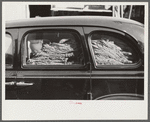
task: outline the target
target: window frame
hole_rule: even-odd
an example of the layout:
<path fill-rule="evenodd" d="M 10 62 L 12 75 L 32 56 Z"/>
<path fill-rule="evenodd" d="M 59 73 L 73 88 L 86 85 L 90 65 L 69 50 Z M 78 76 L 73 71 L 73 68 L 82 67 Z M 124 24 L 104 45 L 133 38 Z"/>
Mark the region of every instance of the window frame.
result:
<path fill-rule="evenodd" d="M 135 43 L 134 43 L 135 40 L 134 39 L 133 40 L 132 37 L 124 33 L 121 34 L 122 33 L 116 32 L 116 31 L 114 32 L 114 31 L 110 31 L 110 30 L 95 30 L 90 32 L 87 37 L 87 40 L 88 40 L 88 45 L 90 50 L 90 54 L 91 54 L 92 60 L 93 60 L 94 66 L 95 69 L 135 69 L 139 67 L 142 65 L 142 61 L 138 52 L 138 50 L 137 49 L 135 49 L 135 47 L 133 46 Z M 127 43 L 126 44 L 128 45 L 130 44 L 130 45 L 132 45 L 134 52 L 137 54 L 138 57 L 137 57 L 138 58 L 138 61 L 136 63 L 133 63 L 133 64 L 126 64 L 126 65 L 96 65 L 95 56 L 93 51 L 93 49 L 91 44 L 91 37 L 93 33 L 108 33 L 109 36 L 112 36 L 115 37 L 119 39 L 118 37 L 122 38 L 123 36 L 124 38 L 128 39 Z M 113 36 L 113 34 L 117 35 L 117 37 L 116 36 Z M 129 41 L 131 41 L 130 43 Z M 129 44 L 127 44 L 128 42 Z M 104 34 L 103 34 L 104 35 Z"/>
<path fill-rule="evenodd" d="M 68 28 L 45 28 L 47 29 L 37 28 L 39 29 L 34 29 L 26 31 L 23 35 L 21 41 L 21 69 L 37 69 L 41 70 L 46 69 L 50 70 L 53 69 L 51 70 L 57 69 L 55 70 L 62 69 L 85 69 L 86 65 L 86 61 L 87 62 L 85 57 L 84 46 L 81 34 L 76 30 Z M 47 31 L 58 32 L 68 32 L 76 34 L 76 35 L 79 40 L 80 45 L 81 43 L 82 48 L 82 52 L 84 56 L 84 64 L 82 65 L 83 64 L 79 65 L 81 64 L 67 65 L 26 65 L 25 57 L 24 54 L 25 56 L 25 51 L 27 51 L 27 44 L 25 38 L 27 34 L 34 32 L 39 32 L 37 31 L 49 32 Z"/>
<path fill-rule="evenodd" d="M 6 64 L 6 52 L 5 52 L 5 69 L 7 70 L 7 69 L 13 69 L 14 68 L 14 52 L 15 52 L 15 48 L 14 47 L 15 45 L 14 45 L 13 36 L 11 35 L 11 33 L 7 32 L 5 33 L 5 38 L 6 38 L 6 34 L 9 35 L 11 37 L 11 45 L 12 45 L 12 63 L 11 66 L 8 67 L 8 66 L 6 66 L 7 64 Z M 6 44 L 6 40 L 5 40 L 5 44 Z M 5 50 L 5 51 L 7 51 Z"/>

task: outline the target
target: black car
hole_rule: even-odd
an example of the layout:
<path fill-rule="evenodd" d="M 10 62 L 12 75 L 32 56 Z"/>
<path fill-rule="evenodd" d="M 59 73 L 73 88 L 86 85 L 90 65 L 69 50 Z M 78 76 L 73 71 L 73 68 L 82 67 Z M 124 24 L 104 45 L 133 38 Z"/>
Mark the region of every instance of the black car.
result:
<path fill-rule="evenodd" d="M 5 97 L 7 100 L 12 99 L 29 99 L 68 100 L 110 100 L 144 100 L 144 25 L 133 20 L 109 17 L 91 16 L 74 16 L 66 17 L 62 16 L 60 17 L 50 17 L 36 18 L 6 22 L 5 43 L 6 81 L 5 83 L 6 87 L 6 92 Z"/>

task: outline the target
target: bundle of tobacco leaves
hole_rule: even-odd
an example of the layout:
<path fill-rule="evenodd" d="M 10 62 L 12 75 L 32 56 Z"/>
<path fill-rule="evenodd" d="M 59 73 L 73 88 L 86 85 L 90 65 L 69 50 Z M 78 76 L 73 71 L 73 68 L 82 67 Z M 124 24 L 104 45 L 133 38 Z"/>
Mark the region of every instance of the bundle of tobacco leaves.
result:
<path fill-rule="evenodd" d="M 44 44 L 42 49 L 40 53 L 36 53 L 35 56 L 27 61 L 27 64 L 34 65 L 69 65 L 74 63 L 74 61 L 68 61 L 68 58 L 76 56 L 75 55 L 77 51 L 78 53 L 79 49 L 78 47 L 77 49 L 77 45 L 75 41 L 76 40 L 71 40 L 67 39 L 69 40 L 62 40 L 58 43 L 53 42 L 53 43 L 48 44 Z"/>
<path fill-rule="evenodd" d="M 96 63 L 100 65 L 118 65 L 131 64 L 132 62 L 133 61 L 128 60 L 128 56 L 131 55 L 132 55 L 132 53 L 123 51 L 120 47 L 115 44 L 114 43 L 113 41 L 109 41 L 108 39 L 106 40 L 102 39 L 100 40 L 92 40 L 92 45 L 95 57 Z"/>

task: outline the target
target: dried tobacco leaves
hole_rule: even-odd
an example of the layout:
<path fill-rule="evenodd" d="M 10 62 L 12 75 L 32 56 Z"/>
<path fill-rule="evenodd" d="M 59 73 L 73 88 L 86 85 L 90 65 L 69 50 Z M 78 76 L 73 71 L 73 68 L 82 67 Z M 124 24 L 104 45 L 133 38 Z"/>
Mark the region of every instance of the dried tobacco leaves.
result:
<path fill-rule="evenodd" d="M 78 56 L 76 52 L 79 52 L 80 47 L 75 40 L 65 39 L 62 40 L 61 39 L 59 43 L 55 43 L 55 42 L 47 44 L 43 44 L 43 46 L 41 50 L 41 52 L 37 53 L 31 58 L 27 61 L 27 64 L 30 65 L 70 65 L 75 63 L 74 60 L 72 61 L 67 60 L 71 57 L 75 57 L 75 55 Z M 79 61 L 78 63 L 80 63 Z"/>
<path fill-rule="evenodd" d="M 92 46 L 94 53 L 95 58 L 97 65 L 119 65 L 130 64 L 133 62 L 129 60 L 128 61 L 128 56 L 132 55 L 132 53 L 124 51 L 112 41 L 102 39 L 100 40 L 92 40 Z"/>

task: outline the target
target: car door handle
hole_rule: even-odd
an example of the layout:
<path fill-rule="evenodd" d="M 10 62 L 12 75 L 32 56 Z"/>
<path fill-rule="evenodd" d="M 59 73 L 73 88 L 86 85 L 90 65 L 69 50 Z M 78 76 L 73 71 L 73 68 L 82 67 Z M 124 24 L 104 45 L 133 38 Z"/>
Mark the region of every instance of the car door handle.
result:
<path fill-rule="evenodd" d="M 12 82 L 6 82 L 5 85 L 8 86 L 31 86 L 35 83 L 26 83 L 23 81 L 18 82 L 14 81 L 10 81 Z"/>
<path fill-rule="evenodd" d="M 5 85 L 8 86 L 13 86 L 17 83 L 14 81 L 10 81 L 12 82 L 5 82 Z"/>
<path fill-rule="evenodd" d="M 31 86 L 35 83 L 26 83 L 22 81 L 21 82 L 17 82 L 16 85 L 17 86 Z"/>

